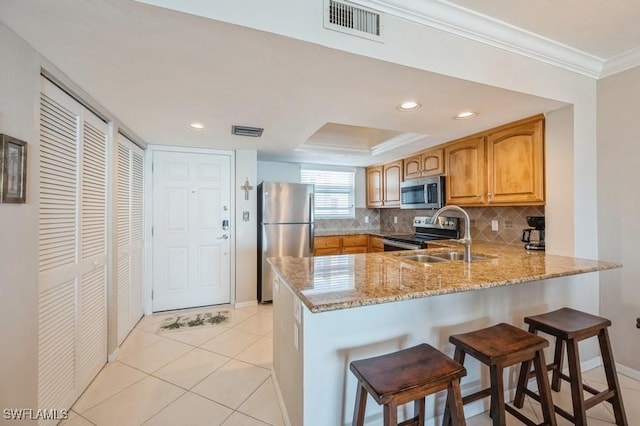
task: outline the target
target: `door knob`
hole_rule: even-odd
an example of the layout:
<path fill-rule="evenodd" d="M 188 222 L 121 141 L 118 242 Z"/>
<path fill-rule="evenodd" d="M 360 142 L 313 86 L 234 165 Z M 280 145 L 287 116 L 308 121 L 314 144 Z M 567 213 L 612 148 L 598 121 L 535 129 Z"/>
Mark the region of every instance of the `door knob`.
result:
<path fill-rule="evenodd" d="M 225 240 L 229 238 L 227 234 L 226 234 L 222 235 L 223 236 L 216 238 L 219 239 L 225 239 Z"/>

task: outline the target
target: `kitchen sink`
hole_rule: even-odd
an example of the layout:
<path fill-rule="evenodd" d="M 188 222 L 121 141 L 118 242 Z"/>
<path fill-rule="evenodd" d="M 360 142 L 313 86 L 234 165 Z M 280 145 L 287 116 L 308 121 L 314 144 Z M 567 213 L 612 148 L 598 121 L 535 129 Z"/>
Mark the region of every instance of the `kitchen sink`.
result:
<path fill-rule="evenodd" d="M 413 255 L 409 256 L 403 256 L 403 259 L 409 260 L 422 263 L 432 263 L 443 262 L 447 261 L 447 259 L 436 257 L 435 257 L 428 255 Z"/>
<path fill-rule="evenodd" d="M 464 255 L 462 252 L 453 251 L 441 252 L 436 252 L 421 254 L 411 254 L 405 251 L 394 254 L 396 256 L 402 259 L 420 263 L 433 263 L 457 261 L 463 261 Z M 472 255 L 471 262 L 495 259 L 495 256 Z"/>
<path fill-rule="evenodd" d="M 445 261 L 453 261 L 464 260 L 464 254 L 460 252 L 440 252 L 438 253 L 431 253 L 427 256 L 441 259 Z M 478 255 L 471 255 L 471 261 L 475 261 L 488 260 L 493 259 L 493 257 Z"/>

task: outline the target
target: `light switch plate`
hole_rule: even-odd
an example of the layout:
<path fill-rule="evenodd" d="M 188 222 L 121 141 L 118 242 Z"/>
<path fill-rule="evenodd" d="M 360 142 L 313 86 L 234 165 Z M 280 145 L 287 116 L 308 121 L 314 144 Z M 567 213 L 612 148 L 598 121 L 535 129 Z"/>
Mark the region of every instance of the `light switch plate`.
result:
<path fill-rule="evenodd" d="M 491 227 L 492 231 L 498 231 L 499 229 L 499 224 L 498 220 L 492 220 L 491 223 Z"/>

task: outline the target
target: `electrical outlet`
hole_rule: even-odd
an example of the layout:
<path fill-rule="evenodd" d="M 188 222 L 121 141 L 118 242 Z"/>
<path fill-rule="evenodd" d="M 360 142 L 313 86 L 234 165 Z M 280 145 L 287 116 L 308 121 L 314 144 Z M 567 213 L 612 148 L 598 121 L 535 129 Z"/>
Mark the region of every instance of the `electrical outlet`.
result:
<path fill-rule="evenodd" d="M 491 223 L 491 227 L 492 231 L 498 231 L 499 229 L 499 224 L 498 220 L 492 220 Z"/>
<path fill-rule="evenodd" d="M 394 216 L 393 219 L 394 224 L 397 224 L 398 223 L 397 216 Z"/>
<path fill-rule="evenodd" d="M 369 216 L 365 216 L 364 219 L 365 224 L 368 224 L 369 222 Z"/>
<path fill-rule="evenodd" d="M 513 222 L 508 220 L 507 220 L 505 221 L 504 222 L 504 229 L 512 229 L 513 227 Z"/>
<path fill-rule="evenodd" d="M 636 321 L 636 327 L 640 329 L 640 318 L 637 318 Z"/>

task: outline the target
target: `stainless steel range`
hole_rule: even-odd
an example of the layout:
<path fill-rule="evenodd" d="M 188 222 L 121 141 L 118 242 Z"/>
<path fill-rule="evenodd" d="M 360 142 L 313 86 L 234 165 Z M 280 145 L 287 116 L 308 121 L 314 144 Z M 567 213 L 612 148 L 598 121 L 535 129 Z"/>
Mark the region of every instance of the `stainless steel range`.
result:
<path fill-rule="evenodd" d="M 414 230 L 414 234 L 396 234 L 386 235 L 383 240 L 385 251 L 410 250 L 426 248 L 428 241 L 453 239 L 460 239 L 460 218 L 454 217 L 438 217 L 435 224 L 431 222 L 431 217 L 426 216 L 422 217 L 415 217 L 413 221 Z"/>

